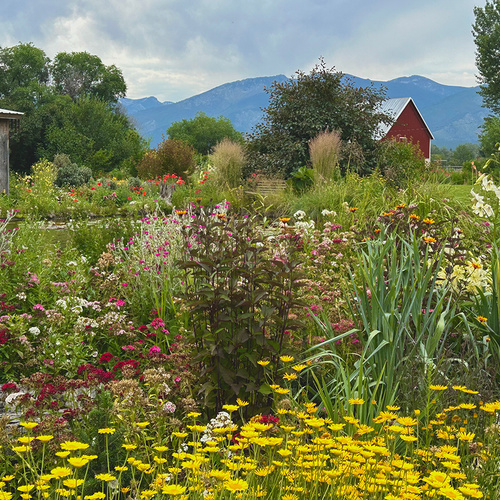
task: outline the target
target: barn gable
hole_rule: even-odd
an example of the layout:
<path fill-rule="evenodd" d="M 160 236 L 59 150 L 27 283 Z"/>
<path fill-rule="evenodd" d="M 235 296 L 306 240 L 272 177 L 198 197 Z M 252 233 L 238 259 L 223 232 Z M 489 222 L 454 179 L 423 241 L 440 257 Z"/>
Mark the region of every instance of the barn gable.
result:
<path fill-rule="evenodd" d="M 431 150 L 431 141 L 434 137 L 411 97 L 406 98 L 398 98 L 385 100 L 380 107 L 380 112 L 387 114 L 393 118 L 393 123 L 388 125 L 382 124 L 379 128 L 377 136 L 379 140 L 387 140 L 408 141 L 418 146 L 426 159 L 430 160 Z"/>

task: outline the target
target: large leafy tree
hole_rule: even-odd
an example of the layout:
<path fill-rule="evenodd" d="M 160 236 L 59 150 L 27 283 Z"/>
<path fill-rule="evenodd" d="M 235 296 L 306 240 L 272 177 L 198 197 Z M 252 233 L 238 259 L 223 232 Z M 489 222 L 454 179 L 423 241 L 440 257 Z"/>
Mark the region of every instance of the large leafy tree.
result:
<path fill-rule="evenodd" d="M 128 119 L 119 113 L 116 104 L 119 98 L 125 95 L 126 87 L 121 71 L 114 66 L 105 67 L 99 57 L 84 53 L 60 53 L 51 61 L 42 50 L 30 44 L 19 44 L 13 47 L 0 48 L 0 107 L 25 112 L 19 132 L 12 133 L 10 143 L 11 149 L 10 164 L 12 169 L 21 172 L 27 172 L 34 163 L 43 157 L 52 160 L 56 153 L 67 153 L 73 161 L 83 163 L 97 171 L 105 171 L 121 167 L 132 157 L 138 157 L 144 146 L 143 142 Z"/>
<path fill-rule="evenodd" d="M 358 88 L 341 73 L 327 67 L 321 58 L 320 61 L 309 74 L 297 70 L 295 77 L 282 83 L 276 82 L 267 90 L 269 97 L 269 106 L 265 108 L 263 122 L 257 125 L 250 137 L 249 148 L 254 164 L 269 168 L 286 176 L 309 162 L 309 141 L 324 130 L 338 130 L 343 141 L 357 143 L 364 149 L 366 159 L 375 149 L 375 131 L 382 121 L 390 121 L 389 117 L 377 110 L 385 98 L 385 91 L 374 87 Z"/>
<path fill-rule="evenodd" d="M 85 52 L 62 52 L 56 55 L 50 67 L 54 86 L 57 93 L 68 95 L 74 100 L 83 97 L 95 97 L 110 103 L 116 103 L 120 97 L 126 97 L 126 85 L 121 71 L 115 65 L 105 66 L 99 57 Z"/>
<path fill-rule="evenodd" d="M 167 134 L 170 139 L 175 139 L 184 141 L 192 145 L 198 153 L 205 155 L 209 154 L 214 146 L 226 138 L 236 142 L 244 141 L 241 133 L 235 129 L 231 122 L 228 118 L 221 116 L 218 118 L 211 117 L 202 112 L 198 112 L 193 119 L 185 119 L 173 123 L 168 129 Z"/>
<path fill-rule="evenodd" d="M 484 105 L 490 109 L 496 114 L 500 114 L 500 0 L 487 0 L 484 7 L 474 7 L 475 22 L 473 25 L 473 33 L 476 46 L 476 65 L 479 72 L 479 82 L 481 86 L 479 93 L 483 96 Z"/>

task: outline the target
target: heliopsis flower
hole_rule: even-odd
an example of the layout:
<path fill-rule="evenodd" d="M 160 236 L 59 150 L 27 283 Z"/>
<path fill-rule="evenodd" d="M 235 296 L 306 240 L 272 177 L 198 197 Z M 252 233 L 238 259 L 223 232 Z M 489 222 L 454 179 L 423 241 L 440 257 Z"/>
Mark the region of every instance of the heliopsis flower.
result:
<path fill-rule="evenodd" d="M 12 447 L 12 450 L 15 452 L 19 453 L 23 453 L 27 452 L 31 449 L 30 446 L 23 445 L 21 446 Z"/>
<path fill-rule="evenodd" d="M 360 405 L 364 404 L 365 401 L 363 399 L 359 398 L 352 398 L 350 399 L 349 400 L 349 404 L 352 405 Z"/>
<path fill-rule="evenodd" d="M 352 212 L 356 212 L 358 209 L 358 207 L 349 207 L 349 211 Z"/>
<path fill-rule="evenodd" d="M 18 486 L 17 490 L 23 492 L 27 493 L 33 489 L 34 487 L 35 489 L 35 485 L 31 484 L 26 484 L 28 485 L 24 485 Z"/>
<path fill-rule="evenodd" d="M 298 364 L 300 365 L 296 365 L 292 367 L 292 369 L 298 372 L 300 372 L 306 368 L 306 365 L 304 364 Z"/>
<path fill-rule="evenodd" d="M 91 495 L 84 496 L 85 500 L 100 500 L 105 498 L 106 497 L 105 493 L 101 492 L 96 492 Z"/>
<path fill-rule="evenodd" d="M 183 494 L 186 490 L 186 487 L 184 486 L 173 484 L 169 484 L 162 487 L 162 493 L 166 495 L 169 495 L 174 496 Z"/>
<path fill-rule="evenodd" d="M 430 225 L 435 223 L 435 221 L 433 219 L 429 218 L 425 218 L 421 221 L 424 223 Z"/>
<path fill-rule="evenodd" d="M 51 469 L 50 473 L 56 478 L 62 478 L 68 476 L 72 473 L 71 469 L 67 467 L 55 467 L 57 468 Z"/>
<path fill-rule="evenodd" d="M 103 434 L 114 434 L 116 430 L 117 429 L 111 428 L 101 428 L 103 429 L 98 429 L 98 433 Z"/>
<path fill-rule="evenodd" d="M 68 451 L 63 451 L 61 452 L 56 452 L 55 455 L 61 458 L 65 458 L 69 456 L 70 454 L 70 452 Z"/>
<path fill-rule="evenodd" d="M 470 442 L 474 439 L 475 435 L 474 433 L 469 433 L 460 431 L 457 435 L 456 435 L 459 440 L 466 442 Z"/>
<path fill-rule="evenodd" d="M 258 364 L 264 367 L 268 365 L 269 365 L 270 361 L 266 360 L 261 360 L 257 361 Z"/>
<path fill-rule="evenodd" d="M 79 442 L 75 441 L 66 441 L 60 444 L 60 446 L 62 450 L 69 451 L 84 450 L 88 448 L 89 444 Z"/>
<path fill-rule="evenodd" d="M 79 457 L 72 457 L 68 459 L 68 463 L 73 466 L 78 468 L 87 465 L 89 462 L 89 460 L 85 458 Z"/>
<path fill-rule="evenodd" d="M 146 427 L 151 423 L 146 421 L 144 422 L 137 422 L 136 425 L 141 428 L 145 428 Z"/>
<path fill-rule="evenodd" d="M 288 381 L 297 379 L 297 374 L 293 373 L 287 373 L 282 377 L 287 380 L 289 380 Z"/>
<path fill-rule="evenodd" d="M 196 418 L 200 416 L 202 414 L 198 412 L 191 412 L 187 414 L 187 417 L 190 418 Z"/>
<path fill-rule="evenodd" d="M 137 448 L 137 445 L 132 444 L 128 444 L 126 443 L 121 446 L 126 450 L 128 451 L 133 450 Z"/>
<path fill-rule="evenodd" d="M 63 484 L 67 487 L 71 489 L 75 489 L 82 484 L 83 484 L 84 480 L 83 479 L 79 479 L 71 478 L 63 481 Z"/>
<path fill-rule="evenodd" d="M 231 413 L 238 410 L 239 408 L 239 406 L 237 405 L 232 405 L 226 404 L 225 406 L 224 404 L 222 408 L 226 410 Z"/>
<path fill-rule="evenodd" d="M 285 395 L 289 393 L 290 391 L 291 390 L 287 389 L 284 388 L 279 387 L 275 389 L 275 392 L 278 394 Z"/>
<path fill-rule="evenodd" d="M 140 498 L 143 499 L 148 499 L 152 497 L 158 493 L 156 490 L 143 490 L 140 494 Z"/>
<path fill-rule="evenodd" d="M 448 388 L 447 386 L 439 385 L 431 385 L 428 387 L 432 390 L 437 391 L 443 391 L 447 389 Z"/>
<path fill-rule="evenodd" d="M 5 491 L 1 491 L 0 489 L 0 500 L 11 500 L 12 498 L 12 493 Z"/>
<path fill-rule="evenodd" d="M 163 446 L 156 446 L 152 447 L 157 451 L 160 452 L 160 453 L 168 450 L 168 448 L 169 447 L 161 445 Z"/>
<path fill-rule="evenodd" d="M 20 425 L 29 430 L 30 430 L 37 426 L 39 424 L 35 422 L 20 422 Z"/>
<path fill-rule="evenodd" d="M 53 436 L 51 435 L 39 435 L 41 436 L 37 436 L 36 440 L 37 439 L 42 442 L 47 442 L 53 439 Z"/>
<path fill-rule="evenodd" d="M 102 481 L 108 482 L 116 480 L 116 477 L 108 473 L 101 473 L 103 474 L 99 474 L 95 475 L 95 478 Z"/>
<path fill-rule="evenodd" d="M 285 363 L 294 361 L 294 357 L 293 356 L 285 355 L 280 357 L 281 361 Z"/>
<path fill-rule="evenodd" d="M 280 221 L 284 223 L 286 223 L 290 221 L 290 218 L 288 217 L 283 217 L 279 218 Z"/>
<path fill-rule="evenodd" d="M 249 402 L 241 400 L 240 398 L 237 398 L 237 403 L 240 407 L 244 407 L 250 404 L 249 403 Z"/>
<path fill-rule="evenodd" d="M 232 492 L 244 491 L 249 488 L 248 487 L 248 483 L 244 480 L 238 479 L 234 479 L 236 480 L 230 480 L 225 482 L 224 485 L 225 489 Z"/>

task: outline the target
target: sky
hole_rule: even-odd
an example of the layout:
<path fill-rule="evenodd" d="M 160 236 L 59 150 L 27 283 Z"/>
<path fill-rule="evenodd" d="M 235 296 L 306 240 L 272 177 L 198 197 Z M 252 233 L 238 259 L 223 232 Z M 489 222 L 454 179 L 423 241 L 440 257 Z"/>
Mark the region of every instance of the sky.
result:
<path fill-rule="evenodd" d="M 87 52 L 99 56 L 106 65 L 114 65 L 122 70 L 128 88 L 127 98 L 155 96 L 161 101 L 179 101 L 228 82 L 250 78 L 283 74 L 290 78 L 298 69 L 308 73 L 322 56 L 328 67 L 363 78 L 385 81 L 404 76 L 421 75 L 443 84 L 469 86 L 476 86 L 475 47 L 471 29 L 474 19 L 473 6 L 483 7 L 487 0 L 18 0 L 5 2 L 0 13 L 0 47 L 31 42 L 52 58 L 59 52 Z"/>

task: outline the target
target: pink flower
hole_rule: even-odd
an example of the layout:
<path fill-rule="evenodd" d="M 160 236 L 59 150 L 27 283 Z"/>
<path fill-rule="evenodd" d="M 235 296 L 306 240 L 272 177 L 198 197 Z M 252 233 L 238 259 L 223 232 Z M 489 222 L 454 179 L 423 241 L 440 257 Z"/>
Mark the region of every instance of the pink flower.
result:
<path fill-rule="evenodd" d="M 121 300 L 117 300 L 116 302 L 116 306 L 119 307 L 121 307 L 125 305 L 125 301 Z"/>
<path fill-rule="evenodd" d="M 149 350 L 149 354 L 152 355 L 161 353 L 161 348 L 157 346 L 152 346 Z"/>

